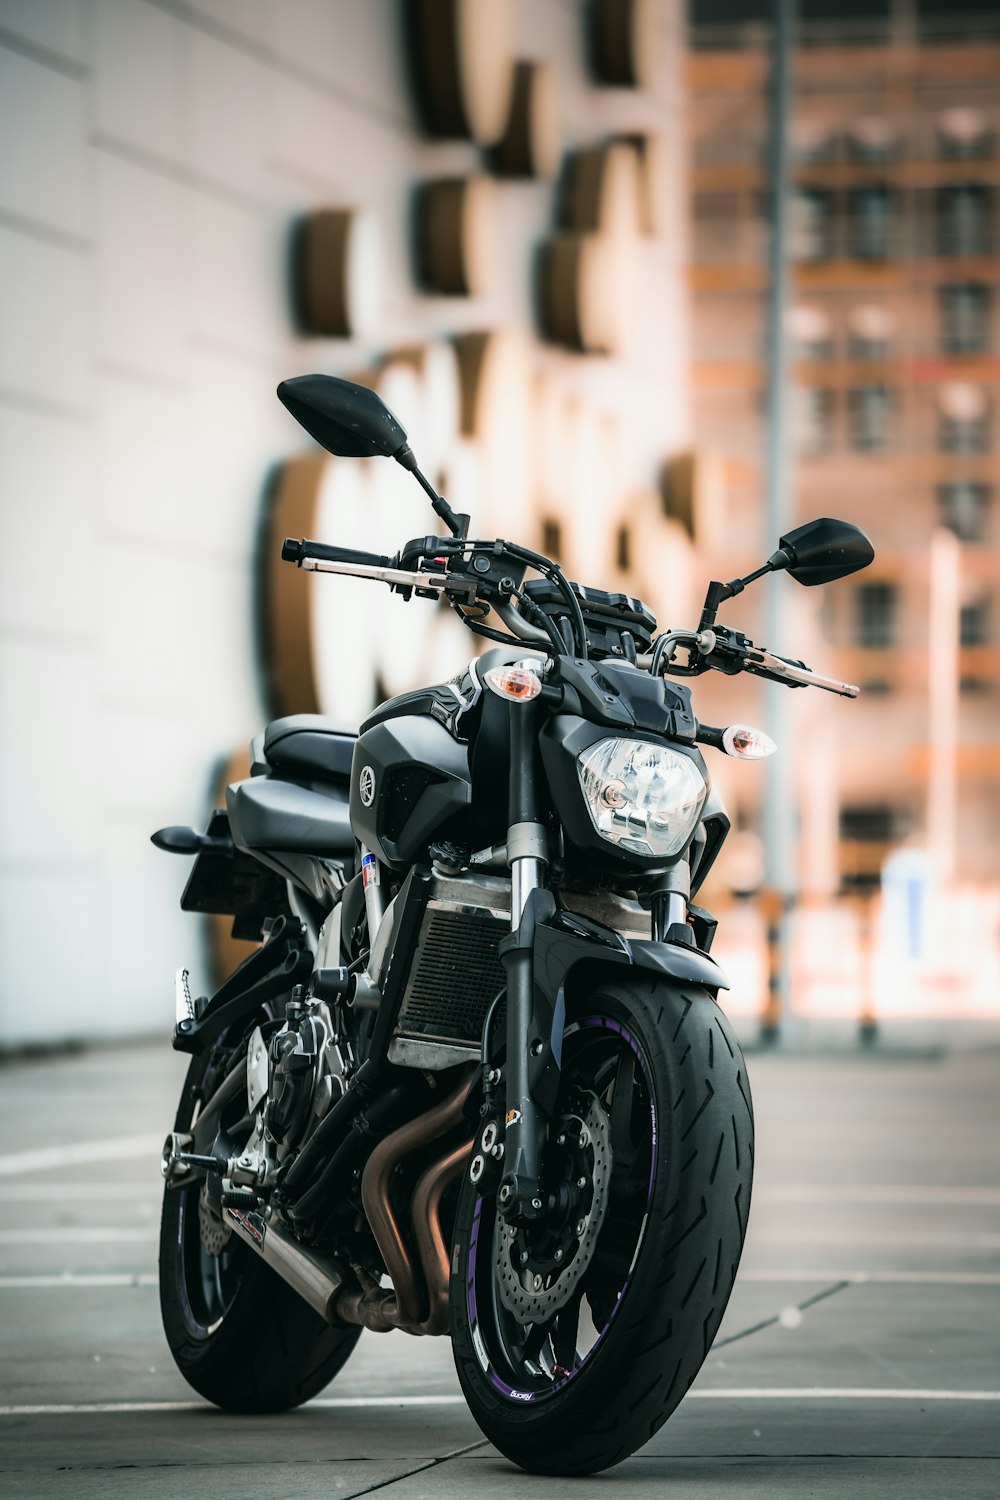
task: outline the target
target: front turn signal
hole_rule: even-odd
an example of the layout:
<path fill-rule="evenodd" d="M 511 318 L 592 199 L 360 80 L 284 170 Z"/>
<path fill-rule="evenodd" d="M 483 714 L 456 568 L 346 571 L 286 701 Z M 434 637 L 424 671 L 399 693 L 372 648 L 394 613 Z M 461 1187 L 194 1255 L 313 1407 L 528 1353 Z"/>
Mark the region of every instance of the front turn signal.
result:
<path fill-rule="evenodd" d="M 485 673 L 485 684 L 495 693 L 516 701 L 529 701 L 539 696 L 542 690 L 542 682 L 536 673 L 528 668 L 519 666 L 494 667 Z"/>
<path fill-rule="evenodd" d="M 775 753 L 777 747 L 774 741 L 762 731 L 747 725 L 735 724 L 726 728 L 722 735 L 722 747 L 727 755 L 737 758 L 752 760 L 765 758 Z"/>

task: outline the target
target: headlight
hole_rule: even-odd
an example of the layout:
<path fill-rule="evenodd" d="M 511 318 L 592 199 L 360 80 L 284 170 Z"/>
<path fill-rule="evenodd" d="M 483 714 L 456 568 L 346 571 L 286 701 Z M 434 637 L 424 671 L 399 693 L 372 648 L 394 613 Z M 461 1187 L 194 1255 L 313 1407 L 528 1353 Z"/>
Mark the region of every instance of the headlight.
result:
<path fill-rule="evenodd" d="M 695 761 L 663 745 L 631 739 L 607 738 L 589 748 L 577 758 L 578 774 L 591 819 L 599 835 L 622 849 L 642 856 L 663 857 L 678 853 L 689 840 L 698 821 L 709 788 Z"/>

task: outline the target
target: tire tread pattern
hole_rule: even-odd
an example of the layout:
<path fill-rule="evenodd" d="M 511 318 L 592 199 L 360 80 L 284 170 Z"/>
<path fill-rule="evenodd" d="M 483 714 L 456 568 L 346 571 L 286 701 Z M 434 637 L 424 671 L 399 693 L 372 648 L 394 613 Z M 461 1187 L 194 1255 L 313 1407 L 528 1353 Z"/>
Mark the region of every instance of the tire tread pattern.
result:
<path fill-rule="evenodd" d="M 588 1008 L 601 1009 L 604 1001 L 638 1033 L 656 1077 L 659 1153 L 652 1206 L 641 1253 L 620 1310 L 599 1352 L 559 1394 L 529 1406 L 505 1402 L 489 1384 L 475 1356 L 468 1322 L 463 1275 L 452 1278 L 452 1335 L 458 1373 L 473 1415 L 492 1442 L 523 1468 L 539 1473 L 581 1475 L 605 1469 L 638 1449 L 657 1431 L 687 1392 L 711 1347 L 733 1286 L 747 1226 L 753 1159 L 753 1113 L 742 1055 L 727 1020 L 709 993 L 699 987 L 631 977 L 591 998 Z M 459 1202 L 457 1230 L 462 1248 L 456 1264 L 465 1266 L 474 1193 L 466 1182 Z"/>

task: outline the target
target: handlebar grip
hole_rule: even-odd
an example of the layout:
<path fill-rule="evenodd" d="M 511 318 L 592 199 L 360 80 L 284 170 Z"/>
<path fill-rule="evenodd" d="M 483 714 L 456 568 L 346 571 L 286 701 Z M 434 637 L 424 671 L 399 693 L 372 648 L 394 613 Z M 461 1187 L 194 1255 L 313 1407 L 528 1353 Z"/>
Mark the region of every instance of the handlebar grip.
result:
<path fill-rule="evenodd" d="M 352 549 L 341 548 L 303 539 L 285 538 L 282 544 L 281 555 L 282 560 L 301 565 L 303 560 L 309 558 L 321 561 L 346 563 L 377 567 L 389 567 L 392 563 L 392 559 L 385 556 Z"/>

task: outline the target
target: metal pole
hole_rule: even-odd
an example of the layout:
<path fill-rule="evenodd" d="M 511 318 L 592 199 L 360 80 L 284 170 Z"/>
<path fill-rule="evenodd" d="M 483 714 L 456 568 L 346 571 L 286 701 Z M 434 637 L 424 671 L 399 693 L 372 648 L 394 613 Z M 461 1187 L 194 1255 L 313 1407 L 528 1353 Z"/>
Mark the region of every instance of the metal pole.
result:
<path fill-rule="evenodd" d="M 769 148 L 770 228 L 768 272 L 765 468 L 766 496 L 764 538 L 765 554 L 773 550 L 790 521 L 787 414 L 788 364 L 786 317 L 788 297 L 788 225 L 789 175 L 788 170 L 789 64 L 792 0 L 772 0 L 771 67 Z M 768 731 L 780 752 L 767 762 L 763 827 L 768 920 L 769 990 L 762 1025 L 762 1039 L 776 1041 L 789 1013 L 789 912 L 794 892 L 795 759 L 787 689 L 777 684 L 765 684 L 765 717 Z M 765 604 L 765 642 L 777 651 L 787 650 L 785 598 L 787 582 L 780 576 L 768 581 Z"/>

